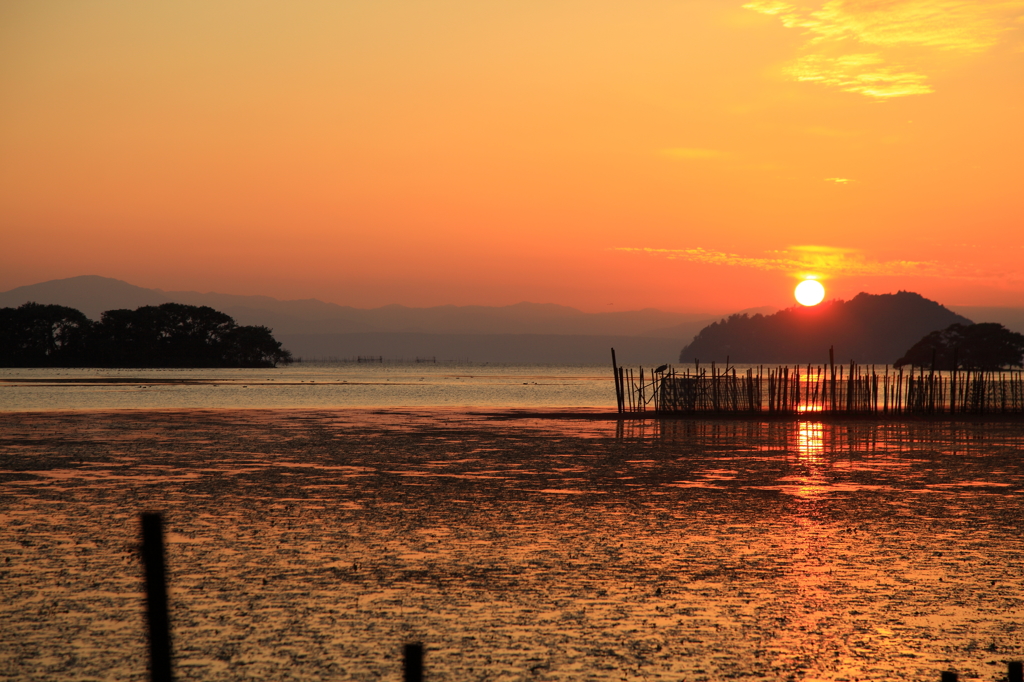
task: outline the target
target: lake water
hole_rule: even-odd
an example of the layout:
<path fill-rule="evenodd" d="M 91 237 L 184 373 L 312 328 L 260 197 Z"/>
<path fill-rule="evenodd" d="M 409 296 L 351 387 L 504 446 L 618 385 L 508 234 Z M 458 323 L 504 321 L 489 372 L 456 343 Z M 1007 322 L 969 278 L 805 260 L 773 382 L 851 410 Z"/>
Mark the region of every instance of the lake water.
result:
<path fill-rule="evenodd" d="M 171 372 L 71 374 L 17 371 L 20 381 L 0 385 L 0 675 L 19 680 L 144 680 L 146 664 L 138 541 L 138 513 L 160 509 L 166 516 L 176 674 L 182 680 L 399 680 L 403 643 L 424 642 L 428 679 L 448 682 L 517 680 L 937 680 L 941 670 L 958 670 L 962 679 L 999 680 L 1008 660 L 1024 660 L 1024 424 L 1017 422 L 670 420 L 561 419 L 529 413 L 559 406 L 577 413 L 608 411 L 612 384 L 605 368 L 447 368 L 349 366 L 246 373 Z M 336 382 L 322 392 L 306 385 L 336 371 Z M 312 409 L 295 404 L 319 395 Z"/>
<path fill-rule="evenodd" d="M 445 406 L 496 407 L 600 407 L 614 409 L 615 401 L 610 362 L 608 366 L 399 363 L 298 363 L 274 369 L 146 369 L 0 369 L 0 410 L 225 408 Z"/>

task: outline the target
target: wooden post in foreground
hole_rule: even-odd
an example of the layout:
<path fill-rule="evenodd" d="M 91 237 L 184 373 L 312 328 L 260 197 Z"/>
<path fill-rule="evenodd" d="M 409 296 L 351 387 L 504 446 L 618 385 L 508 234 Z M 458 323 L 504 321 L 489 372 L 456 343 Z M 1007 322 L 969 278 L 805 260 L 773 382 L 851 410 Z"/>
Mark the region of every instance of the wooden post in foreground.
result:
<path fill-rule="evenodd" d="M 160 513 L 146 513 L 141 516 L 142 537 L 142 555 L 145 571 L 147 602 L 147 616 L 150 648 L 150 682 L 172 682 L 171 650 L 162 519 Z"/>
<path fill-rule="evenodd" d="M 404 646 L 404 659 L 403 664 L 404 682 L 422 682 L 423 678 L 423 645 L 420 643 L 409 643 Z"/>
<path fill-rule="evenodd" d="M 616 360 L 616 356 L 614 348 L 611 348 L 611 352 L 613 367 L 613 374 L 615 383 L 617 410 L 621 414 L 623 411 L 623 391 L 620 385 L 620 375 Z"/>
<path fill-rule="evenodd" d="M 1007 678 L 1008 682 L 1024 682 L 1024 664 L 1020 661 L 1012 661 L 1008 663 L 1008 673 Z"/>
<path fill-rule="evenodd" d="M 958 676 L 956 672 L 950 671 L 943 671 L 941 674 L 941 682 L 958 682 Z"/>

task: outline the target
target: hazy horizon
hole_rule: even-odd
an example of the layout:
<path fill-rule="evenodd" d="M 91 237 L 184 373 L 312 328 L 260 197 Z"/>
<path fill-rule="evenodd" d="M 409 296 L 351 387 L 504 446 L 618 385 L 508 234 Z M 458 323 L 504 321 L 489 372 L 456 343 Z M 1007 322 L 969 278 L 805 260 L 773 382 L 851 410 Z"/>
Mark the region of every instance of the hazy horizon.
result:
<path fill-rule="evenodd" d="M 717 310 L 692 308 L 682 309 L 659 308 L 651 306 L 625 310 L 584 309 L 553 300 L 520 300 L 495 305 L 444 303 L 427 306 L 416 306 L 396 301 L 371 307 L 353 305 L 342 300 L 330 300 L 324 297 L 311 296 L 304 298 L 283 298 L 258 290 L 251 293 L 192 289 L 169 290 L 158 287 L 144 287 L 132 282 L 102 275 L 87 274 L 19 284 L 1 292 L 0 295 L 9 294 L 19 289 L 83 278 L 97 278 L 127 284 L 134 287 L 156 291 L 167 295 L 182 294 L 217 295 L 229 297 L 244 297 L 267 298 L 283 303 L 295 303 L 312 302 L 364 311 L 370 311 L 397 307 L 418 310 L 437 308 L 513 308 L 519 306 L 551 307 L 568 309 L 589 315 L 607 313 L 642 312 L 650 310 L 689 316 L 712 318 L 755 311 L 765 314 L 782 309 L 799 305 L 796 301 L 783 301 L 781 305 L 753 304 L 739 310 Z M 1015 305 L 993 306 L 977 306 L 953 304 L 938 299 L 939 304 L 951 309 L 968 308 L 989 308 L 1024 311 L 1024 301 Z M 850 299 L 858 293 L 881 294 L 893 294 L 907 289 L 888 291 L 867 291 L 851 294 Z M 824 301 L 841 300 L 838 296 L 827 295 Z"/>
<path fill-rule="evenodd" d="M 329 300 L 325 297 L 311 296 L 304 298 L 282 298 L 257 289 L 252 292 L 242 293 L 235 291 L 186 289 L 172 290 L 156 287 L 144 287 L 133 282 L 103 275 L 87 274 L 19 284 L 6 290 L 0 291 L 0 295 L 9 294 L 17 290 L 85 278 L 95 278 L 127 284 L 133 287 L 160 292 L 167 295 L 182 294 L 219 295 L 235 297 L 256 297 L 269 298 L 283 303 L 294 302 L 299 303 L 309 301 L 358 310 L 378 310 L 382 308 L 399 307 L 414 309 L 425 309 L 449 307 L 466 308 L 478 307 L 489 308 L 509 308 L 519 306 L 545 306 L 569 309 L 587 314 L 631 312 L 640 312 L 646 310 L 655 310 L 683 315 L 703 315 L 713 317 L 717 315 L 730 314 L 743 311 L 722 311 L 703 309 L 672 310 L 649 306 L 627 310 L 605 310 L 601 309 L 587 310 L 556 301 L 544 300 L 528 300 L 524 299 L 496 305 L 444 303 L 416 306 L 397 301 L 370 307 L 353 305 L 342 300 Z M 774 306 L 762 305 L 752 305 L 742 310 L 769 309 L 778 309 Z"/>

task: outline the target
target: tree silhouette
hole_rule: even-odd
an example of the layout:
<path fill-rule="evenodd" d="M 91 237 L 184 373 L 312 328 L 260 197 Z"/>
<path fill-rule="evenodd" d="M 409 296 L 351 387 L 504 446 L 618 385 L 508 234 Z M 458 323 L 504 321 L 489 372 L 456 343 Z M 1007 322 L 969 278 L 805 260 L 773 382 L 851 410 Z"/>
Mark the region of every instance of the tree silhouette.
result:
<path fill-rule="evenodd" d="M 95 330 L 102 352 L 104 364 L 121 367 L 206 367 L 224 366 L 223 351 L 226 335 L 237 326 L 231 317 L 206 306 L 192 306 L 174 303 L 168 303 L 158 306 L 143 306 L 133 311 L 121 309 L 104 312 Z"/>
<path fill-rule="evenodd" d="M 0 358 L 4 367 L 34 367 L 79 366 L 88 354 L 88 339 L 92 323 L 85 315 L 76 309 L 57 305 L 45 305 L 29 302 L 17 308 L 0 308 Z"/>
<path fill-rule="evenodd" d="M 76 309 L 28 303 L 16 309 L 8 308 L 0 309 L 0 366 L 193 367 L 271 367 L 291 361 L 291 354 L 274 339 L 269 328 L 258 326 L 238 326 L 231 317 L 210 307 L 168 303 L 158 306 L 144 306 L 134 310 L 119 309 L 103 312 L 100 322 L 94 323 Z"/>
<path fill-rule="evenodd" d="M 289 351 L 282 349 L 281 343 L 275 340 L 270 329 L 264 326 L 241 326 L 230 330 L 223 339 L 223 357 L 231 366 L 248 367 L 256 367 L 275 366 L 279 363 L 292 363 L 292 357 Z"/>
<path fill-rule="evenodd" d="M 899 367 L 909 365 L 943 370 L 964 369 L 995 370 L 1006 367 L 1024 367 L 1024 335 L 1013 332 L 996 323 L 981 323 L 969 325 L 954 324 L 942 330 L 931 332 L 911 347 L 893 366 Z"/>

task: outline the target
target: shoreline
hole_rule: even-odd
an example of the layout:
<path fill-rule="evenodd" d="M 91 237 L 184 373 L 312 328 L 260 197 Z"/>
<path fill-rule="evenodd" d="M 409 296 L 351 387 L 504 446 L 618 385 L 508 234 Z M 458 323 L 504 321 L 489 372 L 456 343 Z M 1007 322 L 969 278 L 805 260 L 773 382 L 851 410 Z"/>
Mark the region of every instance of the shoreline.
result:
<path fill-rule="evenodd" d="M 753 422 L 830 422 L 921 423 L 956 422 L 973 423 L 1024 423 L 1024 415 L 1020 414 L 892 414 L 811 412 L 794 414 L 790 413 L 701 412 L 691 413 L 672 412 L 662 413 L 653 412 L 620 414 L 614 411 L 594 413 L 576 412 L 554 412 L 511 410 L 506 412 L 472 413 L 496 419 L 552 419 L 635 422 L 640 421 L 730 421 Z"/>
<path fill-rule="evenodd" d="M 5 409 L 0 405 L 0 420 L 6 415 L 43 415 L 164 414 L 257 413 L 364 414 L 377 416 L 411 414 L 419 415 L 458 416 L 508 422 L 529 420 L 642 423 L 647 422 L 706 422 L 841 423 L 846 422 L 883 424 L 916 423 L 1024 424 L 1024 415 L 1000 413 L 984 414 L 894 414 L 810 412 L 806 413 L 672 412 L 619 413 L 605 407 L 583 407 L 543 409 L 514 407 L 397 405 L 391 406 L 368 405 L 363 406 L 314 407 L 300 406 L 232 407 L 177 407 L 97 408 Z"/>

